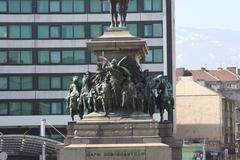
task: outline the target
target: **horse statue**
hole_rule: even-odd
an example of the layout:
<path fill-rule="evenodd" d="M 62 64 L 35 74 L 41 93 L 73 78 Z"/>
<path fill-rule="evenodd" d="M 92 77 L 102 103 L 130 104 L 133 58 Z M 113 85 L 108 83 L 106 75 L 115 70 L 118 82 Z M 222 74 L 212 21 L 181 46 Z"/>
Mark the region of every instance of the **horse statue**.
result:
<path fill-rule="evenodd" d="M 166 81 L 164 77 L 161 77 L 160 79 L 156 81 L 157 86 L 156 91 L 157 89 L 155 100 L 156 104 L 160 111 L 161 121 L 162 123 L 163 119 L 163 114 L 165 109 L 168 113 L 168 120 L 171 121 L 173 120 L 172 113 L 172 111 L 174 107 L 174 99 L 172 95 L 172 88 L 170 83 Z"/>
<path fill-rule="evenodd" d="M 80 95 L 81 85 L 80 85 L 78 80 L 79 80 L 77 76 L 74 76 L 73 78 L 73 82 L 70 86 L 70 88 L 68 94 L 66 98 L 67 102 L 67 108 L 69 108 L 71 117 L 73 122 L 74 120 L 74 115 L 79 114 L 79 116 L 82 120 L 83 116 L 83 113 L 81 105 L 79 103 L 79 99 Z"/>
<path fill-rule="evenodd" d="M 126 22 L 127 12 L 129 0 L 109 0 L 110 6 L 110 13 L 112 17 L 112 20 L 110 28 L 117 27 L 118 12 L 117 11 L 117 3 L 119 6 L 119 12 L 121 20 L 120 21 L 119 27 L 126 27 Z"/>
<path fill-rule="evenodd" d="M 83 86 L 81 90 L 80 97 L 80 104 L 83 105 L 84 109 L 84 113 L 85 112 L 88 114 L 92 112 L 93 111 L 92 102 L 92 90 L 93 92 L 92 88 L 90 72 L 87 72 L 83 77 L 82 82 Z"/>

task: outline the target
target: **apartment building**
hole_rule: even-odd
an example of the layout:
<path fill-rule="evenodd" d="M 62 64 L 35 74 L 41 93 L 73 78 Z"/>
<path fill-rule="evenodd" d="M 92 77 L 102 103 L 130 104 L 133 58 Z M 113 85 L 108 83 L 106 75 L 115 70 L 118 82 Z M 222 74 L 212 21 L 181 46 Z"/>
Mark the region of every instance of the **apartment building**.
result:
<path fill-rule="evenodd" d="M 206 152 L 206 159 L 211 160 L 221 160 L 227 157 L 229 159 L 234 159 L 235 155 L 235 128 L 234 109 L 235 111 L 234 101 L 224 96 L 220 93 L 212 90 L 207 87 L 202 85 L 195 81 L 193 76 L 182 76 L 184 77 L 179 77 L 176 86 L 176 106 L 177 108 L 176 113 L 177 131 L 176 138 L 190 144 L 193 146 L 197 144 L 202 143 Z M 204 152 L 201 148 L 199 152 Z M 194 156 L 194 153 L 191 155 Z"/>

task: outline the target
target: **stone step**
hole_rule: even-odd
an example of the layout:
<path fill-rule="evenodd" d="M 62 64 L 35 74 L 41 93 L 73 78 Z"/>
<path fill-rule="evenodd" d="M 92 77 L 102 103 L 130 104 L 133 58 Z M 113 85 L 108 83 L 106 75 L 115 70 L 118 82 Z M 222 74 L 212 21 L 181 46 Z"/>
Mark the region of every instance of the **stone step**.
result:
<path fill-rule="evenodd" d="M 138 136 L 123 136 L 121 137 L 109 137 L 105 138 L 99 137 L 67 137 L 66 141 L 65 139 L 65 145 L 66 143 L 69 144 L 114 144 L 131 143 L 161 143 L 161 139 L 160 137 L 156 137 L 150 136 L 149 137 L 145 136 L 146 137 Z"/>

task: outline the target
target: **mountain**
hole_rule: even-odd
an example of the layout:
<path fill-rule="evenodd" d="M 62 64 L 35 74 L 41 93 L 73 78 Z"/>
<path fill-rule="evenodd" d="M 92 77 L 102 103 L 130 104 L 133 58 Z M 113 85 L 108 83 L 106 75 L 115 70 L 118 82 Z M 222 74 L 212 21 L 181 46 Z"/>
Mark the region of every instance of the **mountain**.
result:
<path fill-rule="evenodd" d="M 199 29 L 193 28 L 181 27 L 176 29 L 176 63 L 177 67 L 184 67 L 188 69 L 198 69 L 202 67 L 210 68 L 215 69 L 219 67 L 223 67 L 223 68 L 231 66 L 240 67 L 240 31 L 227 30 L 221 29 Z"/>

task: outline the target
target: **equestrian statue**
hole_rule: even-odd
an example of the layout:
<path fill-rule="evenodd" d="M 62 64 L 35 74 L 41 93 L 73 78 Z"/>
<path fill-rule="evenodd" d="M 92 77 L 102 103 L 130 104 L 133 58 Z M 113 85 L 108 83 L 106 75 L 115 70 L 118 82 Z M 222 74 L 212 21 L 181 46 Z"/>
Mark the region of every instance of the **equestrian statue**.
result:
<path fill-rule="evenodd" d="M 110 27 L 111 28 L 116 27 L 123 28 L 121 27 L 126 27 L 126 22 L 127 12 L 129 0 L 109 0 L 110 6 L 110 13 L 112 17 L 112 21 Z M 117 22 L 118 24 L 118 11 L 120 16 L 120 21 L 119 26 L 118 26 Z M 118 5 L 118 10 L 117 8 Z"/>

